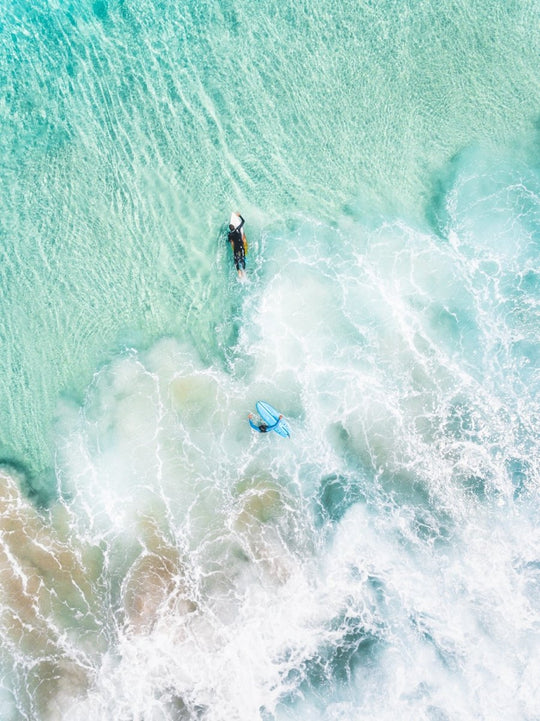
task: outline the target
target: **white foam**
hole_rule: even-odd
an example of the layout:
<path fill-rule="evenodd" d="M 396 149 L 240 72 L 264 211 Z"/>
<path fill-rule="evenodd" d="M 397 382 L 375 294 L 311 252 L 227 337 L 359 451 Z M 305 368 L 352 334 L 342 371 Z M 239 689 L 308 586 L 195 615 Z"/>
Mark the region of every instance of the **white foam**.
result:
<path fill-rule="evenodd" d="M 261 265 L 240 308 L 244 322 L 228 366 L 201 362 L 193 348 L 167 338 L 143 353 L 131 349 L 97 373 L 81 408 L 61 407 L 57 460 L 66 532 L 76 555 L 100 559 L 93 587 L 103 634 L 88 639 L 86 685 L 66 679 L 47 708 L 51 719 L 167 718 L 254 719 L 526 718 L 538 694 L 530 687 L 538 659 L 537 541 L 533 506 L 518 500 L 515 481 L 528 461 L 527 489 L 535 488 L 536 447 L 517 422 L 532 428 L 535 406 L 525 407 L 510 391 L 513 380 L 491 381 L 492 364 L 472 362 L 463 307 L 484 309 L 473 317 L 479 339 L 493 333 L 488 304 L 471 283 L 459 243 L 442 247 L 434 238 L 399 224 L 370 231 L 332 228 L 305 220 L 298 226 L 294 259 L 289 264 Z M 292 429 L 291 440 L 251 433 L 246 416 L 260 397 L 284 411 Z M 324 496 L 324 481 L 333 478 L 342 497 Z M 328 263 L 326 245 L 341 244 Z M 60 614 L 54 626 L 62 632 L 67 620 Z M 506 343 L 507 327 L 498 328 L 500 343 Z"/>

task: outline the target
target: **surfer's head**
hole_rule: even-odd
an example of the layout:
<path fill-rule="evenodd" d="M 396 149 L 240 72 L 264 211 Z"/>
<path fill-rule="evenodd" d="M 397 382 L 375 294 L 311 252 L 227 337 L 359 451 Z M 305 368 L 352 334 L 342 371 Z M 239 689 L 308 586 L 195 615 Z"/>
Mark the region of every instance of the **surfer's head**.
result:
<path fill-rule="evenodd" d="M 229 224 L 229 230 L 232 230 L 230 231 L 234 230 L 234 226 L 233 224 Z"/>

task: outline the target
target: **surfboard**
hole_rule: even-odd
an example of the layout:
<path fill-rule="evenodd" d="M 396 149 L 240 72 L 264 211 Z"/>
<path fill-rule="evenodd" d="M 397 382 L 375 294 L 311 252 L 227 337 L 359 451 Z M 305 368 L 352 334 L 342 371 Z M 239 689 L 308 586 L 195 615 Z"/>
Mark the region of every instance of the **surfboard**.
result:
<path fill-rule="evenodd" d="M 232 211 L 230 218 L 229 224 L 236 228 L 241 224 L 241 220 L 238 214 Z M 248 250 L 248 244 L 244 229 L 242 227 L 242 236 L 244 247 L 244 251 L 247 256 Z"/>
<path fill-rule="evenodd" d="M 263 421 L 268 425 L 273 425 L 279 418 L 280 413 L 273 407 L 269 404 L 263 401 L 257 401 L 256 406 L 257 411 Z M 283 437 L 290 437 L 290 428 L 286 421 L 283 418 L 273 431 Z"/>

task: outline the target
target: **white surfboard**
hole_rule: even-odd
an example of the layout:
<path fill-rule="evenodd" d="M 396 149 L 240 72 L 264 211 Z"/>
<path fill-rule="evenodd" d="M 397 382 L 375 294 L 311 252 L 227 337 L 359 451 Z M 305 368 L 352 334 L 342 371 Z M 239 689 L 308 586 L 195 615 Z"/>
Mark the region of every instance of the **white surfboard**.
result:
<path fill-rule="evenodd" d="M 236 228 L 240 225 L 241 221 L 240 217 L 237 213 L 233 212 L 232 211 L 230 218 L 229 224 Z"/>

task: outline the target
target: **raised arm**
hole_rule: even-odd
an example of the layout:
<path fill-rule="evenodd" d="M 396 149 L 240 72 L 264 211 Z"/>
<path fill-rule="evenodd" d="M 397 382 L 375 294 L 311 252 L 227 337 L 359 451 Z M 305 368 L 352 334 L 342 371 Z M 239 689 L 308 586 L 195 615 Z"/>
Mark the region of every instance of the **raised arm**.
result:
<path fill-rule="evenodd" d="M 253 415 L 251 412 L 248 416 L 248 420 L 250 425 L 252 429 L 260 433 L 261 432 L 259 426 L 254 423 L 252 419 L 253 419 Z"/>
<path fill-rule="evenodd" d="M 273 430 L 280 422 L 283 417 L 282 415 L 279 415 L 279 417 L 276 422 L 272 425 L 268 425 L 267 427 L 267 431 Z"/>

